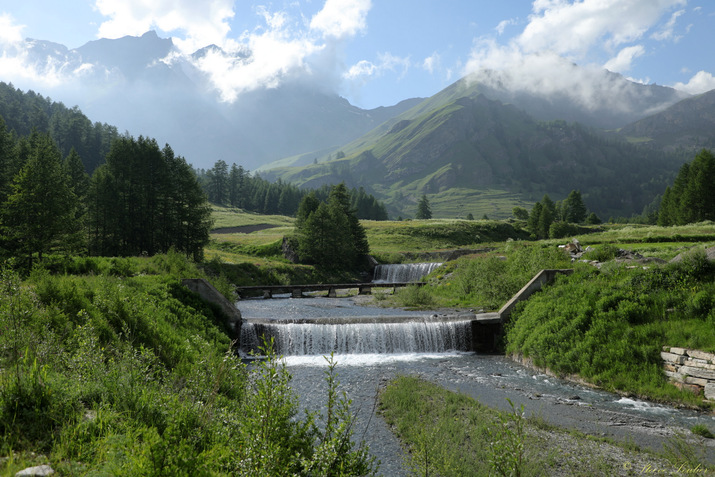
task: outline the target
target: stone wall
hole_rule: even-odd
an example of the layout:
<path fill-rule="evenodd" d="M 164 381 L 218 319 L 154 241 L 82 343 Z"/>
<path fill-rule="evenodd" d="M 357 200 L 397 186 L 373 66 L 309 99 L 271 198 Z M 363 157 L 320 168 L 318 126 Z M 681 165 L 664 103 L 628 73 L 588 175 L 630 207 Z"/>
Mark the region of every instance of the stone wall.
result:
<path fill-rule="evenodd" d="M 664 364 L 665 373 L 677 387 L 688 390 L 699 396 L 702 392 L 706 399 L 715 401 L 715 354 L 701 351 L 676 347 L 663 347 L 661 354 Z"/>

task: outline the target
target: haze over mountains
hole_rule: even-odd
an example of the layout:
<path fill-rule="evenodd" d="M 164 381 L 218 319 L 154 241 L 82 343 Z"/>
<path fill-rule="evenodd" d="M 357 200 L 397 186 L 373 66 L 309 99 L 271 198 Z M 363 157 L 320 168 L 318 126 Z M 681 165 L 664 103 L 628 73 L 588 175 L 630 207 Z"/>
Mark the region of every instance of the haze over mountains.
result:
<path fill-rule="evenodd" d="M 60 89 L 53 99 L 71 106 L 76 104 L 93 120 L 112 124 L 133 134 L 155 137 L 160 143 L 167 142 L 197 168 L 207 168 L 220 159 L 241 164 L 250 169 L 254 169 L 264 163 L 298 153 L 338 146 L 355 138 L 416 103 L 414 99 L 395 106 L 364 110 L 353 106 L 337 95 L 328 94 L 304 82 L 296 81 L 276 87 L 245 93 L 234 103 L 222 102 L 208 79 L 189 61 L 175 53 L 171 39 L 161 39 L 152 31 L 139 37 L 129 36 L 114 40 L 100 39 L 71 50 L 62 45 L 46 41 L 29 40 L 29 54 L 38 71 L 51 71 L 55 68 L 79 72 L 79 83 Z M 211 45 L 194 52 L 193 60 L 199 60 L 217 47 Z"/>
<path fill-rule="evenodd" d="M 587 204 L 604 215 L 640 213 L 693 150 L 713 145 L 713 92 L 695 98 L 671 88 L 631 82 L 619 74 L 555 60 L 553 74 L 529 75 L 529 68 L 474 73 L 427 99 L 406 99 L 397 105 L 364 111 L 304 78 L 242 93 L 234 102 L 223 101 L 211 80 L 195 64 L 219 50 L 212 44 L 195 52 L 189 59 L 177 54 L 172 41 L 149 32 L 139 37 L 92 41 L 74 50 L 48 41 L 27 40 L 28 52 L 38 71 L 72 70 L 79 79 L 73 86 L 55 89 L 53 99 L 69 106 L 77 104 L 90 119 L 115 125 L 122 131 L 156 138 L 160 144 L 167 143 L 197 168 L 209 168 L 219 159 L 254 170 L 260 168 L 264 177 L 284 179 L 311 186 L 344 180 L 351 186 L 362 187 L 387 201 L 393 214 L 406 214 L 421 194 L 434 194 L 437 215 L 452 216 L 479 210 L 496 217 L 507 215 L 512 204 L 537 199 L 545 193 L 564 195 L 572 188 L 584 188 Z M 484 207 L 483 194 L 486 189 L 509 195 L 509 200 Z M 607 140 L 588 128 L 622 132 Z M 642 144 L 638 147 L 623 142 L 628 137 Z M 630 183 L 638 193 L 622 193 Z M 539 121 L 567 121 L 546 126 Z M 232 61 L 245 61 L 240 53 Z"/>

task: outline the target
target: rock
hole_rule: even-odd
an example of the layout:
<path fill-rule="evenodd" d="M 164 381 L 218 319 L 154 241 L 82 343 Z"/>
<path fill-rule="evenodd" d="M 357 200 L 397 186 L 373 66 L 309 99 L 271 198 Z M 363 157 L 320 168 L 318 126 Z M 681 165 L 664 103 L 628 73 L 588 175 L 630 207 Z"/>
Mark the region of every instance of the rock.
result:
<path fill-rule="evenodd" d="M 715 383 L 707 383 L 704 388 L 704 392 L 705 398 L 711 400 L 715 400 Z"/>
<path fill-rule="evenodd" d="M 705 352 L 697 350 L 690 350 L 690 349 L 686 351 L 688 355 L 694 358 L 703 360 L 708 361 L 711 363 L 715 364 L 715 354 Z"/>
<path fill-rule="evenodd" d="M 702 378 L 715 381 L 715 370 L 710 370 L 697 367 L 693 366 L 681 366 L 680 373 L 695 377 Z"/>
<path fill-rule="evenodd" d="M 15 477 L 28 477 L 35 476 L 33 477 L 48 476 L 54 474 L 55 471 L 48 465 L 43 465 L 39 466 L 31 467 L 20 471 L 15 474 Z"/>
<path fill-rule="evenodd" d="M 685 348 L 673 347 L 671 347 L 669 351 L 671 353 L 677 354 L 680 355 L 686 355 L 687 351 Z"/>
<path fill-rule="evenodd" d="M 688 391 L 695 395 L 700 395 L 702 389 L 703 388 L 697 385 L 678 382 L 675 382 L 674 385 L 680 389 L 686 391 Z"/>
<path fill-rule="evenodd" d="M 686 361 L 686 356 L 669 352 L 661 352 L 661 357 L 664 361 L 677 364 L 682 364 Z"/>

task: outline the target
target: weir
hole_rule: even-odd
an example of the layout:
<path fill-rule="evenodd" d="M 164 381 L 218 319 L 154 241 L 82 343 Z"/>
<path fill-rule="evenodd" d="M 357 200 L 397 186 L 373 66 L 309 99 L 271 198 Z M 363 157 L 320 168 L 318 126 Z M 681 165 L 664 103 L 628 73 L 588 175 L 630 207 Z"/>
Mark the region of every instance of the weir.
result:
<path fill-rule="evenodd" d="M 440 353 L 451 351 L 493 352 L 497 347 L 502 331 L 503 324 L 508 321 L 515 303 L 526 299 L 560 274 L 569 274 L 574 270 L 542 270 L 496 313 L 463 313 L 447 315 L 401 315 L 389 314 L 374 316 L 322 316 L 293 314 L 290 319 L 264 318 L 256 317 L 244 319 L 241 329 L 240 346 L 244 353 L 258 353 L 264 340 L 273 341 L 276 354 L 290 356 L 338 354 L 391 354 Z M 426 266 L 417 268 L 434 270 L 440 264 L 411 264 Z M 332 302 L 329 306 L 337 311 L 341 306 Z"/>
<path fill-rule="evenodd" d="M 472 321 L 463 317 L 455 316 L 448 318 L 386 317 L 382 319 L 371 317 L 355 317 L 339 320 L 331 318 L 279 322 L 274 320 L 247 320 L 241 330 L 241 347 L 244 352 L 258 352 L 262 335 L 267 339 L 273 339 L 276 353 L 290 356 L 340 354 L 395 354 L 418 353 L 439 353 L 449 351 L 469 351 L 473 350 L 472 335 Z"/>
<path fill-rule="evenodd" d="M 431 263 L 390 264 L 375 266 L 373 282 L 378 283 L 389 283 L 416 282 L 443 264 L 440 262 L 435 262 Z"/>

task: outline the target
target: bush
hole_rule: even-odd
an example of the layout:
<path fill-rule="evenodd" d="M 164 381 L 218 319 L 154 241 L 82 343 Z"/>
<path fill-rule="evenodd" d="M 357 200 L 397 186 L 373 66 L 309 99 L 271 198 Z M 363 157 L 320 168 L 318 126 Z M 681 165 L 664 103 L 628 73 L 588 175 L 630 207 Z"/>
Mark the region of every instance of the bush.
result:
<path fill-rule="evenodd" d="M 427 288 L 426 286 L 410 285 L 409 286 L 401 288 L 396 291 L 395 296 L 399 304 L 404 307 L 427 308 L 434 305 L 435 299 Z"/>

